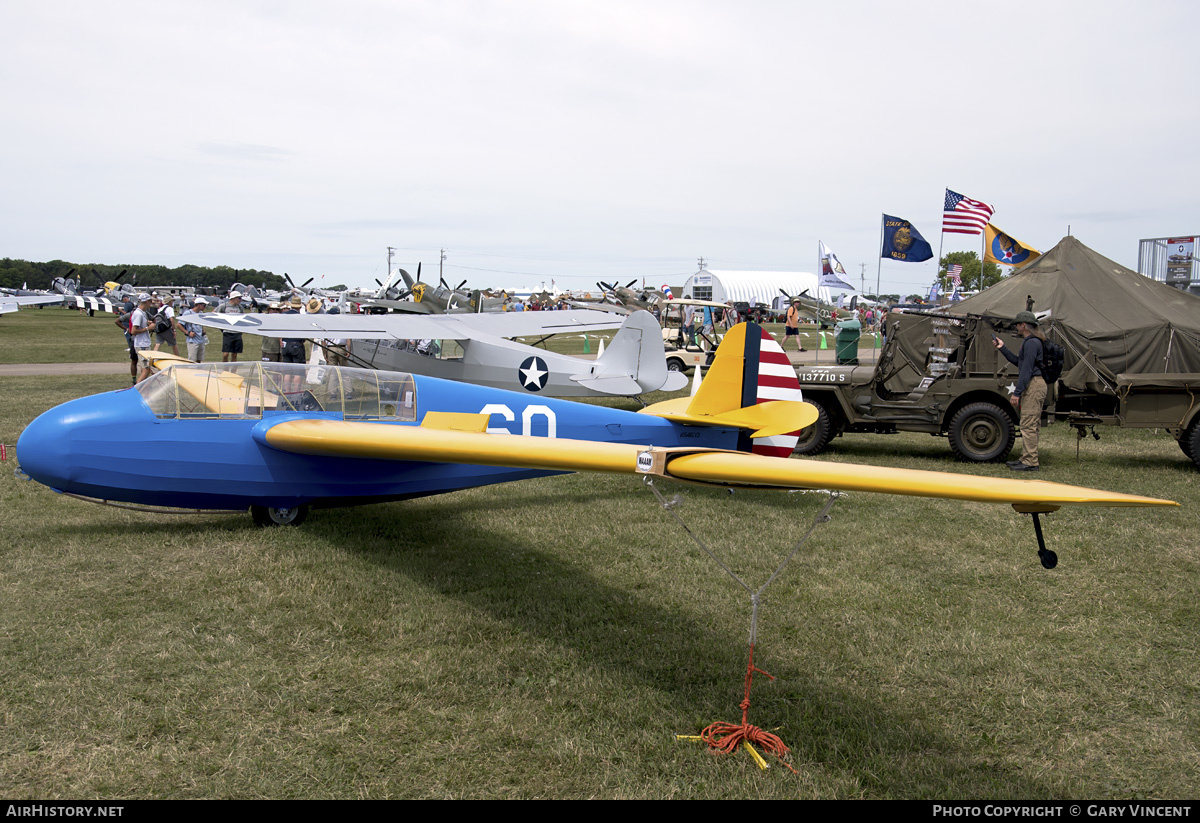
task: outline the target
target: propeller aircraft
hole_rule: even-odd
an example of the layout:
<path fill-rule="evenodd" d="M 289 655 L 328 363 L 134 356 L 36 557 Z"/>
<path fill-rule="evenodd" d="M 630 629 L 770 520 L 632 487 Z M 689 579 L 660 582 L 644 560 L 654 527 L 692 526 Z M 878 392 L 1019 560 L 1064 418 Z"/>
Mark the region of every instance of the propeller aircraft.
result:
<path fill-rule="evenodd" d="M 798 381 L 779 345 L 756 324 L 740 324 L 727 334 L 696 396 L 668 400 L 634 412 L 395 372 L 255 362 L 171 366 L 132 388 L 74 400 L 43 413 L 24 430 L 17 444 L 21 472 L 56 491 L 91 500 L 196 510 L 249 510 L 258 525 L 300 524 L 311 509 L 404 499 L 564 472 L 596 471 L 731 487 L 866 491 L 1008 504 L 1034 517 L 1043 565 L 1051 569 L 1058 559 L 1045 548 L 1038 516 L 1065 506 L 1168 506 L 1174 502 L 1041 481 L 909 470 L 789 458 L 796 431 L 816 421 L 816 408 L 801 401 Z"/>
<path fill-rule="evenodd" d="M 418 264 L 416 280 L 404 269 L 396 267 L 385 284 L 375 280 L 380 288 L 374 295 L 359 301 L 368 312 L 380 309 L 413 314 L 433 315 L 501 311 L 506 301 L 505 296 L 495 297 L 478 290 L 464 291 L 465 279 L 452 289 L 441 276 L 436 287 L 421 281 L 421 265 Z M 403 290 L 394 284 L 398 275 L 405 283 Z"/>
<path fill-rule="evenodd" d="M 837 308 L 836 305 L 821 302 L 811 297 L 807 289 L 797 295 L 790 295 L 784 290 L 780 288 L 780 294 L 787 298 L 788 305 L 799 300 L 799 311 L 808 316 L 811 321 L 823 329 L 832 327 L 835 322 L 834 312 Z"/>
<path fill-rule="evenodd" d="M 596 283 L 601 295 L 598 307 L 608 311 L 627 313 L 639 310 L 649 311 L 655 305 L 663 306 L 669 298 L 662 291 L 650 288 L 635 289 L 631 287 L 638 281 L 634 279 L 623 287 L 616 284 L 611 284 L 600 281 Z"/>
<path fill-rule="evenodd" d="M 226 331 L 239 330 L 265 336 L 287 338 L 350 339 L 352 361 L 373 368 L 413 373 L 555 397 L 584 396 L 640 395 L 654 391 L 678 391 L 687 385 L 686 377 L 668 370 L 657 321 L 644 311 L 623 319 L 603 312 L 580 310 L 572 311 L 432 315 L 380 314 L 326 314 L 240 315 L 204 314 L 192 322 Z M 599 357 L 591 361 L 520 343 L 508 338 L 593 332 L 618 328 L 610 346 Z"/>

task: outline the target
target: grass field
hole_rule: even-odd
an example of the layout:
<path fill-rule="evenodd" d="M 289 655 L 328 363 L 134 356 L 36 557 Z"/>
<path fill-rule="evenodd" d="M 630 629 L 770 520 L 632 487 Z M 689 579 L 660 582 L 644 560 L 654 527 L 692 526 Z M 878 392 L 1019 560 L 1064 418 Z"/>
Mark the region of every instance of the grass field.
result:
<path fill-rule="evenodd" d="M 779 734 L 792 749 L 797 776 L 776 765 L 762 773 L 745 754 L 713 757 L 699 743 L 674 740 L 717 720 L 739 720 L 750 599 L 696 548 L 634 478 L 571 475 L 366 508 L 316 511 L 301 529 L 257 530 L 246 516 L 162 516 L 118 511 L 67 499 L 13 476 L 11 461 L 0 475 L 0 683 L 0 796 L 11 798 L 267 797 L 944 798 L 1191 798 L 1200 790 L 1199 475 L 1166 434 L 1111 430 L 1077 448 L 1072 430 L 1055 425 L 1043 432 L 1042 478 L 1179 500 L 1181 510 L 1068 510 L 1048 517 L 1047 539 L 1061 557 L 1058 570 L 1040 568 L 1031 522 L 1005 507 L 860 494 L 847 497 L 765 595 L 755 662 L 778 678 L 756 678 L 750 720 Z M 680 515 L 754 587 L 765 581 L 822 504 L 817 496 L 686 489 Z M 71 397 L 123 386 L 122 375 L 0 378 L 0 442 L 10 443 L 38 412 Z M 836 441 L 829 459 L 992 475 L 1004 467 L 954 464 L 943 440 L 923 435 L 851 436 Z M 13 317 L 0 318 L 0 350 L 11 363 Z"/>

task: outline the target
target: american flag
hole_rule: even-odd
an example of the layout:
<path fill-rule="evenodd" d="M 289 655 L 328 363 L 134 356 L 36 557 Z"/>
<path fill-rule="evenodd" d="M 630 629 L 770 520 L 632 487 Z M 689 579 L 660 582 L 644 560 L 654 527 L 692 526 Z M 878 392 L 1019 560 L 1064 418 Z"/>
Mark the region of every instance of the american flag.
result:
<path fill-rule="evenodd" d="M 981 233 L 995 211 L 993 207 L 981 201 L 973 200 L 946 188 L 943 218 L 943 232 L 977 235 Z"/>
<path fill-rule="evenodd" d="M 947 274 L 950 281 L 956 288 L 961 286 L 961 282 L 962 265 L 957 264 L 949 266 Z"/>

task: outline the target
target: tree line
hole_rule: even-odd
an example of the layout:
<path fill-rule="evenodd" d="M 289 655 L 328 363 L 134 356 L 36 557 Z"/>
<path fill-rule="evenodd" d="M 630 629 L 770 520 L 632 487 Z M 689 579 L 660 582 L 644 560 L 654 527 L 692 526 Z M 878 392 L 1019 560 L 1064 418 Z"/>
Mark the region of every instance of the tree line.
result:
<path fill-rule="evenodd" d="M 0 261 L 0 286 L 9 288 L 50 289 L 53 277 L 79 278 L 81 291 L 90 291 L 102 287 L 105 282 L 116 280 L 123 270 L 127 270 L 121 281 L 147 287 L 172 285 L 210 288 L 223 294 L 236 282 L 277 290 L 287 288 L 284 278 L 271 272 L 252 269 L 236 269 L 226 266 L 209 267 L 188 265 L 171 268 L 159 265 L 113 265 L 88 263 L 82 264 L 59 260 L 34 262 L 3 257 Z"/>

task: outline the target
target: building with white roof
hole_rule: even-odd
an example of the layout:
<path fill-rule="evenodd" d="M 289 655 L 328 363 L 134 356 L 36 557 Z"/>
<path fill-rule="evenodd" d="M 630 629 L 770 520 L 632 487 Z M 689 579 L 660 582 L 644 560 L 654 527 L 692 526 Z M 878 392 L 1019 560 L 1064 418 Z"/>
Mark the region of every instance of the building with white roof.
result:
<path fill-rule="evenodd" d="M 849 289 L 818 287 L 818 275 L 806 272 L 762 271 L 731 271 L 702 268 L 685 281 L 682 291 L 676 296 L 689 296 L 694 299 L 712 300 L 718 302 L 746 303 L 750 305 L 766 305 L 777 309 L 787 306 L 785 294 L 795 296 L 807 291 L 809 296 L 816 300 L 818 296 L 822 303 L 836 304 L 839 295 L 850 293 Z"/>

